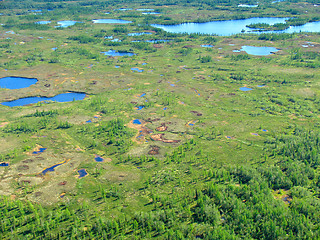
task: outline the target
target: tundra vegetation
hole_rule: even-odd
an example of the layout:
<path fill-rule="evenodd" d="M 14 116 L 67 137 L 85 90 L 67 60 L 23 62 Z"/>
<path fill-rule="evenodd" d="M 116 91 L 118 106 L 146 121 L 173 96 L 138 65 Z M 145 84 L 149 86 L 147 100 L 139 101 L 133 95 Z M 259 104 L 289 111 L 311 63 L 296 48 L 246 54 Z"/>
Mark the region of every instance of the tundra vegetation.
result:
<path fill-rule="evenodd" d="M 42 102 L 16 107 L 0 106 L 0 239 L 301 239 L 320 239 L 320 187 L 320 98 L 320 32 L 277 33 L 272 31 L 317 22 L 320 16 L 318 2 L 312 0 L 302 1 L 289 0 L 281 1 L 262 0 L 254 7 L 239 6 L 239 1 L 194 0 L 134 1 L 5 0 L 0 2 L 0 78 L 13 77 L 37 78 L 37 82 L 29 87 L 17 89 L 0 88 L 0 103 L 31 97 L 53 97 L 67 92 L 86 93 L 85 99 L 66 102 Z M 170 33 L 150 25 L 244 19 L 254 17 L 285 17 L 287 22 L 279 24 L 254 23 L 247 26 L 263 32 L 222 36 L 203 34 Z M 242 46 L 273 47 L 280 51 L 265 56 L 251 55 L 239 50 Z M 123 19 L 131 22 L 106 24 L 92 22 L 96 19 Z M 57 22 L 68 20 L 77 21 L 67 27 L 61 26 Z M 255 5 L 254 1 L 246 0 L 240 4 Z"/>

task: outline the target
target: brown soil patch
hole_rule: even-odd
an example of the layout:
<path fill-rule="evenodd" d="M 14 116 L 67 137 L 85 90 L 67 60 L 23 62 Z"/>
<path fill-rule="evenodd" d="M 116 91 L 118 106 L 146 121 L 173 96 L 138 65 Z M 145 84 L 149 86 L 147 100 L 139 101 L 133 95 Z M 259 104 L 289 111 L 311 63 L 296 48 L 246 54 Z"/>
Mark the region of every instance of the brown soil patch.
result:
<path fill-rule="evenodd" d="M 158 127 L 157 126 L 156 130 L 162 132 L 166 131 L 168 128 L 167 126 L 163 125 Z"/>
<path fill-rule="evenodd" d="M 162 133 L 160 134 L 156 134 L 151 136 L 150 138 L 154 141 L 162 141 L 164 143 L 177 143 L 181 141 L 182 140 L 171 140 L 163 138 L 164 134 Z"/>
<path fill-rule="evenodd" d="M 151 148 L 151 150 L 147 153 L 150 155 L 158 155 L 159 153 L 160 147 L 155 145 L 150 146 Z"/>
<path fill-rule="evenodd" d="M 20 171 L 28 170 L 29 168 L 29 166 L 27 165 L 22 165 L 18 166 L 17 170 Z"/>

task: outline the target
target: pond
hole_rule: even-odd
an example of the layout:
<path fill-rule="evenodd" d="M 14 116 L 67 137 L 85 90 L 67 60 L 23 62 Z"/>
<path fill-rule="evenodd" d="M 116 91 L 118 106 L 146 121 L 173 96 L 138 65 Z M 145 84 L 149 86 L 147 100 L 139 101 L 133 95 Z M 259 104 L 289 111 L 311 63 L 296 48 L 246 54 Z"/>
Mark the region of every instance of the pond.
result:
<path fill-rule="evenodd" d="M 78 171 L 79 175 L 78 178 L 80 178 L 84 177 L 88 175 L 87 171 L 85 169 L 81 169 L 79 170 Z"/>
<path fill-rule="evenodd" d="M 134 121 L 133 119 L 133 124 L 138 124 L 138 125 L 142 124 L 140 120 L 139 119 L 135 119 Z"/>
<path fill-rule="evenodd" d="M 34 23 L 38 24 L 50 24 L 52 22 L 50 21 L 39 21 Z"/>
<path fill-rule="evenodd" d="M 201 45 L 201 47 L 212 48 L 214 46 L 209 44 L 203 44 L 205 45 Z"/>
<path fill-rule="evenodd" d="M 85 98 L 86 94 L 84 93 L 75 93 L 69 92 L 71 93 L 66 93 L 60 94 L 50 98 L 46 97 L 31 97 L 23 98 L 12 101 L 6 102 L 2 102 L 1 104 L 6 106 L 13 107 L 20 106 L 24 106 L 30 104 L 34 104 L 40 102 L 47 102 L 51 101 L 60 102 L 70 102 L 76 100 L 82 100 Z"/>
<path fill-rule="evenodd" d="M 257 5 L 251 5 L 243 4 L 239 4 L 238 7 L 243 7 L 254 8 L 259 6 Z"/>
<path fill-rule="evenodd" d="M 110 50 L 106 52 L 100 52 L 103 53 L 104 55 L 113 56 L 132 56 L 136 54 L 129 52 L 119 52 L 114 50 Z"/>
<path fill-rule="evenodd" d="M 60 27 L 65 28 L 73 25 L 77 23 L 77 21 L 69 20 L 65 20 L 67 21 L 58 21 L 57 24 L 61 25 L 59 26 L 55 26 L 56 28 Z"/>
<path fill-rule="evenodd" d="M 137 36 L 146 35 L 150 35 L 153 33 L 147 32 L 140 32 L 136 33 L 129 33 L 128 36 Z"/>
<path fill-rule="evenodd" d="M 96 19 L 91 21 L 93 21 L 93 23 L 97 23 L 112 24 L 123 24 L 132 23 L 132 21 L 123 20 L 119 19 Z"/>
<path fill-rule="evenodd" d="M 142 12 L 142 14 L 147 15 L 153 15 L 162 14 L 159 12 Z"/>
<path fill-rule="evenodd" d="M 136 9 L 136 11 L 142 11 L 146 12 L 151 11 L 149 12 L 154 11 L 154 9 L 140 8 L 142 9 Z"/>
<path fill-rule="evenodd" d="M 4 167 L 9 166 L 9 163 L 7 162 L 1 162 L 0 165 L 0 167 Z"/>
<path fill-rule="evenodd" d="M 37 151 L 32 152 L 32 154 L 37 154 L 42 153 L 48 148 L 39 148 L 39 150 Z"/>
<path fill-rule="evenodd" d="M 25 88 L 29 87 L 37 82 L 38 80 L 34 78 L 13 77 L 3 77 L 5 78 L 0 78 L 0 88 L 13 89 L 18 89 Z"/>
<path fill-rule="evenodd" d="M 210 34 L 214 34 L 222 36 L 228 36 L 233 34 L 244 33 L 254 33 L 258 34 L 275 32 L 273 33 L 281 33 L 306 32 L 320 32 L 320 21 L 316 22 L 310 22 L 305 24 L 301 26 L 291 26 L 287 29 L 279 31 L 253 31 L 257 29 L 248 28 L 247 25 L 258 23 L 266 23 L 272 25 L 278 23 L 287 23 L 284 21 L 290 18 L 274 18 L 270 17 L 268 18 L 254 18 L 235 20 L 216 21 L 201 23 L 186 23 L 175 25 L 166 25 L 152 24 L 151 26 L 155 27 L 160 28 L 168 32 L 177 33 L 195 33 Z"/>
<path fill-rule="evenodd" d="M 238 88 L 242 91 L 251 91 L 252 89 L 253 88 L 243 87 Z"/>
<path fill-rule="evenodd" d="M 54 165 L 48 168 L 46 168 L 38 175 L 44 175 L 48 172 L 50 171 L 53 172 L 55 168 L 63 164 L 67 163 L 70 159 L 69 159 L 67 160 L 66 160 L 57 164 Z"/>
<path fill-rule="evenodd" d="M 247 54 L 259 56 L 264 56 L 269 55 L 275 52 L 279 51 L 279 50 L 273 47 L 263 47 L 247 46 L 241 46 L 243 47 L 239 50 L 241 51 L 245 51 Z"/>
<path fill-rule="evenodd" d="M 144 71 L 143 69 L 135 68 L 137 67 L 133 67 L 131 68 L 132 72 L 139 72 L 140 73 Z"/>
<path fill-rule="evenodd" d="M 104 160 L 101 156 L 97 155 L 95 155 L 95 161 L 98 162 L 103 162 Z"/>

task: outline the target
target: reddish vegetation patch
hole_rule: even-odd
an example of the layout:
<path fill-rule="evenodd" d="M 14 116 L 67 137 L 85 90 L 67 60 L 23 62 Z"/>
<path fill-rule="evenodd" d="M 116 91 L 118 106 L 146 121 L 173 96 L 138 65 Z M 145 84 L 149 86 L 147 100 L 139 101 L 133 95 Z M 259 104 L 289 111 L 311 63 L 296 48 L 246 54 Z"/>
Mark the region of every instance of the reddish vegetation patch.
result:
<path fill-rule="evenodd" d="M 9 123 L 10 122 L 4 122 L 0 124 L 0 127 L 3 127 Z"/>
<path fill-rule="evenodd" d="M 57 184 L 60 186 L 63 186 L 67 184 L 67 181 L 64 181 Z"/>
<path fill-rule="evenodd" d="M 166 131 L 168 127 L 164 124 L 166 123 L 162 123 L 161 126 L 157 127 L 156 130 L 162 132 Z"/>
<path fill-rule="evenodd" d="M 179 140 L 171 140 L 163 138 L 164 134 L 162 133 L 160 134 L 156 134 L 151 136 L 150 138 L 154 141 L 161 141 L 165 143 L 177 143 L 181 141 Z"/>
<path fill-rule="evenodd" d="M 21 162 L 25 163 L 30 163 L 34 161 L 33 159 L 27 159 Z"/>
<path fill-rule="evenodd" d="M 20 171 L 27 170 L 29 169 L 29 166 L 27 165 L 20 165 L 20 167 L 19 165 L 17 169 Z"/>
<path fill-rule="evenodd" d="M 153 44 L 153 47 L 156 48 L 161 48 L 164 47 L 160 44 Z"/>
<path fill-rule="evenodd" d="M 198 116 L 202 116 L 202 113 L 195 111 L 189 111 L 192 113 Z"/>

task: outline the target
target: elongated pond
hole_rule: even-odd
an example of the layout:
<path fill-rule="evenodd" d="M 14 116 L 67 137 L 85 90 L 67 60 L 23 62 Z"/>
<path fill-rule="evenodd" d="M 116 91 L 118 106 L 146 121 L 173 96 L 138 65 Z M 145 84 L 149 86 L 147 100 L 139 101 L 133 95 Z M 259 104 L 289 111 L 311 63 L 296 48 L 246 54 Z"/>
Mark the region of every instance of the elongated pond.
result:
<path fill-rule="evenodd" d="M 279 51 L 279 50 L 273 47 L 262 47 L 246 46 L 242 46 L 242 49 L 241 47 L 240 51 L 244 51 L 249 54 L 252 55 L 260 56 L 264 56 L 269 55 L 275 52 Z"/>
<path fill-rule="evenodd" d="M 40 102 L 48 102 L 52 101 L 59 102 L 70 102 L 76 100 L 82 100 L 85 98 L 86 94 L 84 93 L 63 93 L 50 98 L 46 97 L 31 97 L 23 98 L 12 101 L 6 102 L 2 102 L 1 104 L 6 106 L 13 107 L 20 106 L 24 106 L 30 104 L 34 104 Z"/>

